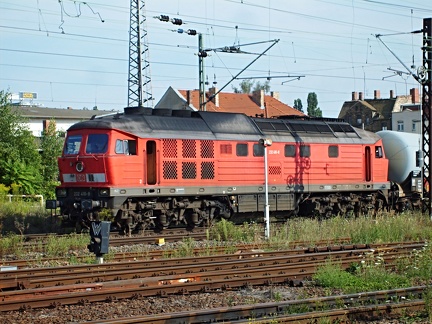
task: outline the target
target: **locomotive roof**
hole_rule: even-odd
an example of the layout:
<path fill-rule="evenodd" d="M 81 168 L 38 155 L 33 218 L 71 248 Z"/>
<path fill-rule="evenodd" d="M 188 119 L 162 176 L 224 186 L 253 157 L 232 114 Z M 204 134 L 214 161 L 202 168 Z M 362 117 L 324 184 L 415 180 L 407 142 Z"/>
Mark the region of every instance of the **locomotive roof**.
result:
<path fill-rule="evenodd" d="M 376 134 L 353 128 L 350 124 L 338 119 L 321 118 L 317 119 L 310 119 L 306 117 L 296 118 L 296 116 L 282 116 L 278 118 L 254 118 L 238 113 L 206 112 L 201 111 L 195 112 L 187 110 L 154 109 L 146 108 L 125 108 L 125 112 L 107 116 L 98 117 L 72 125 L 68 130 L 91 129 L 114 129 L 145 138 L 161 138 L 242 140 L 254 141 L 266 136 L 276 141 L 309 141 L 312 137 L 315 142 L 359 143 L 375 143 L 380 137 Z"/>

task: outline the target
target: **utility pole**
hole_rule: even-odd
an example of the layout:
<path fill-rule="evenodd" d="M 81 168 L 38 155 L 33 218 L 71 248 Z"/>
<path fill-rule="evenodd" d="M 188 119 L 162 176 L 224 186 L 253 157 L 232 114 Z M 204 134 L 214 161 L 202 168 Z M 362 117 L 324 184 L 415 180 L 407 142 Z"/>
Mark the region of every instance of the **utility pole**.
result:
<path fill-rule="evenodd" d="M 423 188 L 423 196 L 427 201 L 427 205 L 429 214 L 432 220 L 432 193 L 431 186 L 432 182 L 431 163 L 431 151 L 432 129 L 432 48 L 432 18 L 423 19 L 423 44 L 422 48 L 423 54 L 423 66 L 421 67 L 422 83 L 422 132 L 422 143 L 424 156 L 423 161 L 423 170 L 422 170 L 424 179 Z"/>
<path fill-rule="evenodd" d="M 198 43 L 199 41 L 198 48 L 199 70 L 199 110 L 207 111 L 206 110 L 205 88 L 205 83 L 204 78 L 205 80 L 204 65 L 204 57 L 207 57 L 207 52 L 203 50 L 203 42 L 202 35 L 200 32 L 198 35 Z"/>
<path fill-rule="evenodd" d="M 128 107 L 143 107 L 144 102 L 148 105 L 150 100 L 151 109 L 153 106 L 153 102 L 150 76 L 149 49 L 147 39 L 147 31 L 145 28 L 146 15 L 145 14 L 145 0 L 130 0 L 130 20 L 129 43 L 129 63 L 128 86 Z"/>
<path fill-rule="evenodd" d="M 375 35 L 380 42 L 385 46 L 406 69 L 409 75 L 413 76 L 415 80 L 422 85 L 422 151 L 420 150 L 422 162 L 423 194 L 423 197 L 427 205 L 427 209 L 432 221 L 432 190 L 431 186 L 432 182 L 431 163 L 431 151 L 432 129 L 432 46 L 432 18 L 427 18 L 423 20 L 423 29 L 411 32 L 411 34 L 422 33 L 423 37 L 422 51 L 423 55 L 423 65 L 417 69 L 417 74 L 412 72 L 402 60 L 398 58 L 394 52 L 382 41 L 379 34 Z"/>
<path fill-rule="evenodd" d="M 264 54 L 279 41 L 279 39 L 234 46 L 226 46 L 218 48 L 211 48 L 203 49 L 203 35 L 192 28 L 187 30 L 180 28 L 172 31 L 180 34 L 185 33 L 192 36 L 198 35 L 198 52 L 199 78 L 199 105 L 198 109 L 205 111 L 206 109 L 206 104 L 216 95 L 227 86 Z M 255 59 L 238 73 L 211 97 L 206 100 L 205 90 L 204 58 L 208 56 L 210 51 L 227 53 L 248 54 L 253 54 L 258 56 Z M 253 53 L 245 52 L 240 49 L 240 46 L 254 45 L 268 42 L 272 42 L 272 44 L 263 52 L 259 54 L 257 53 Z M 161 15 L 153 17 L 163 22 L 170 22 L 175 25 L 182 25 L 183 23 L 182 19 L 176 18 L 171 18 L 167 15 Z M 297 76 L 298 79 L 304 76 Z M 271 76 L 267 76 L 267 78 L 271 78 Z"/>

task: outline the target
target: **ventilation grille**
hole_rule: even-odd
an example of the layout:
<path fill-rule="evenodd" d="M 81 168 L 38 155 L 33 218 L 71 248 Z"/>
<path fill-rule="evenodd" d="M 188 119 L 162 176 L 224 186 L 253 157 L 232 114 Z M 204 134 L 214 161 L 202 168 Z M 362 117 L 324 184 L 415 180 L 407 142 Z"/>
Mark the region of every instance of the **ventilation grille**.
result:
<path fill-rule="evenodd" d="M 214 179 L 215 176 L 214 171 L 214 162 L 201 162 L 201 179 Z"/>
<path fill-rule="evenodd" d="M 164 139 L 163 142 L 163 157 L 166 158 L 177 158 L 177 141 L 174 139 Z"/>
<path fill-rule="evenodd" d="M 177 179 L 177 165 L 176 161 L 163 161 L 163 175 L 164 179 Z"/>
<path fill-rule="evenodd" d="M 196 163 L 194 162 L 182 162 L 182 178 L 185 179 L 196 179 L 197 172 L 196 171 Z"/>
<path fill-rule="evenodd" d="M 183 158 L 196 158 L 196 141 L 194 140 L 182 140 L 182 154 Z"/>
<path fill-rule="evenodd" d="M 232 154 L 232 145 L 230 144 L 221 144 L 220 146 L 220 150 L 221 154 Z"/>
<path fill-rule="evenodd" d="M 205 141 L 201 141 L 201 158 L 214 158 L 214 142 L 209 140 L 203 140 Z"/>
<path fill-rule="evenodd" d="M 272 175 L 280 175 L 281 173 L 281 167 L 279 166 L 269 166 L 269 174 Z"/>
<path fill-rule="evenodd" d="M 215 145 L 213 141 L 209 140 L 196 141 L 194 140 L 186 140 L 164 139 L 163 142 L 163 156 L 162 167 L 163 179 L 167 180 L 186 179 L 201 179 L 210 180 L 215 178 L 215 162 L 211 161 L 199 161 L 206 159 L 214 159 L 215 155 Z"/>

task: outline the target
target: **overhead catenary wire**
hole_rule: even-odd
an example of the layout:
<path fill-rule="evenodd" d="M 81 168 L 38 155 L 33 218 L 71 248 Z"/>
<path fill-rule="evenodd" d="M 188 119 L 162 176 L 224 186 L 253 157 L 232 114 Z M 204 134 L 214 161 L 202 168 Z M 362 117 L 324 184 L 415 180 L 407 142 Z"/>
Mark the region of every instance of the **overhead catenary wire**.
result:
<path fill-rule="evenodd" d="M 280 44 L 285 46 L 289 44 L 292 48 L 292 46 L 295 41 L 296 45 L 295 50 L 299 49 L 298 54 L 294 52 L 294 47 L 292 55 L 287 55 L 287 52 L 282 51 L 276 55 L 273 54 L 268 56 L 272 61 L 276 60 L 280 60 L 280 62 L 292 59 L 297 62 L 300 60 L 307 63 L 300 67 L 296 67 L 297 70 L 301 69 L 301 71 L 295 71 L 302 73 L 309 71 L 318 71 L 319 68 L 325 68 L 327 64 L 325 62 L 338 63 L 342 70 L 347 69 L 343 67 L 347 62 L 346 58 L 341 57 L 337 57 L 331 58 L 331 55 L 327 56 L 326 57 L 327 53 L 322 53 L 321 57 L 314 55 L 307 55 L 307 48 L 308 44 L 306 42 L 310 43 L 310 47 L 313 51 L 313 47 L 317 48 L 321 45 L 316 42 L 320 42 L 322 37 L 330 37 L 336 41 L 332 44 L 342 44 L 346 41 L 346 37 L 342 34 L 337 32 L 329 33 L 324 32 L 320 33 L 312 33 L 307 30 L 303 31 L 295 26 L 286 26 L 282 29 L 278 30 L 277 26 L 270 26 L 273 28 L 269 28 L 269 26 L 263 26 L 264 24 L 257 21 L 251 21 L 247 23 L 242 23 L 238 25 L 238 31 L 242 31 L 242 37 L 243 35 L 243 31 L 248 31 L 266 32 L 268 33 L 270 29 L 272 34 L 279 31 L 284 33 L 284 35 L 289 35 L 294 34 L 293 37 L 288 37 L 281 40 Z M 231 19 L 214 19 L 211 21 L 208 19 L 203 21 L 199 16 L 195 15 L 189 15 L 186 21 L 190 22 L 194 21 L 201 24 L 203 26 L 211 26 L 213 29 L 213 25 L 220 25 L 216 27 L 218 29 L 217 34 L 218 37 L 224 36 L 220 32 L 221 28 L 230 29 L 234 30 L 235 22 Z M 80 38 L 84 39 L 93 40 L 97 41 L 98 37 L 105 36 L 105 35 L 97 33 L 92 29 L 88 29 L 83 32 L 81 37 L 74 29 L 73 31 L 76 35 L 71 36 L 66 34 L 65 36 L 70 38 L 74 37 L 78 43 Z M 95 5 L 93 2 L 92 5 L 96 10 L 100 12 L 100 8 L 103 8 L 109 11 L 127 12 L 126 4 L 123 6 L 111 5 L 107 2 L 103 2 L 105 3 L 97 4 L 98 7 L 94 7 Z M 155 46 L 157 49 L 160 45 L 160 49 L 165 48 L 170 51 L 180 47 L 175 44 L 158 42 L 158 44 L 155 42 L 150 42 L 150 46 Z M 116 37 L 116 34 L 112 33 L 112 35 L 110 35 L 104 39 L 100 39 L 101 41 L 106 42 L 113 42 L 117 43 L 119 47 L 126 42 Z M 365 40 L 358 36 L 358 34 L 354 34 L 352 38 L 355 52 L 359 52 L 359 44 Z M 106 61 L 109 62 L 109 57 L 108 52 L 101 52 L 100 55 L 90 55 L 87 58 L 76 56 L 76 59 L 98 60 L 97 56 L 103 56 L 107 57 Z M 332 68 L 329 67 L 329 72 L 317 73 L 311 72 L 311 75 L 317 75 L 317 77 L 333 77 Z M 274 5 L 278 2 L 273 1 L 269 1 L 267 7 L 269 12 L 276 12 L 279 8 Z M 165 60 L 164 62 L 159 60 L 154 64 L 163 64 L 169 66 L 175 66 L 178 62 Z M 236 71 L 236 66 L 238 66 L 238 63 L 226 63 L 225 61 L 225 66 L 232 71 Z M 268 67 L 265 69 L 251 69 L 251 72 L 255 70 L 258 74 L 262 72 L 267 73 L 272 67 Z M 403 46 L 407 47 L 412 44 L 404 44 L 400 42 L 392 42 L 391 45 L 394 46 Z M 57 49 L 53 49 L 47 48 L 46 52 L 58 52 L 59 55 L 55 55 L 60 57 L 61 48 Z M 320 21 L 319 17 L 313 17 L 317 14 L 311 14 L 310 17 L 304 17 L 310 19 L 316 22 Z M 92 12 L 88 11 L 86 16 L 82 16 L 81 19 L 91 20 L 91 13 Z M 339 18 L 335 19 L 335 24 L 344 25 L 342 20 L 344 20 L 342 16 L 339 20 Z M 14 24 L 8 22 L 6 23 L 3 19 L 3 25 L 9 25 L 9 29 L 13 31 Z M 358 60 L 354 60 L 354 68 L 365 63 Z M 59 32 L 54 30 L 52 27 L 52 24 L 48 24 L 48 31 L 50 32 L 55 31 L 59 36 Z M 22 11 L 27 8 L 32 8 L 28 6 L 14 6 Z M 47 13 L 46 8 L 40 8 L 46 20 L 47 17 L 46 14 Z M 216 64 L 220 66 L 217 66 L 213 63 L 215 70 L 221 71 L 221 64 Z M 289 66 L 291 63 L 287 66 L 284 66 L 283 71 L 289 71 L 292 66 Z M 70 56 L 66 56 L 65 61 L 67 57 L 72 59 L 74 56 L 74 51 L 67 54 L 71 55 Z M 218 81 L 223 80 L 223 74 L 219 75 L 220 72 L 218 72 Z M 155 31 L 161 30 L 162 29 L 157 27 L 151 26 L 152 30 Z M 0 1 L 0 7 L 5 7 L 4 3 L 7 3 L 7 1 Z M 373 65 L 370 67 L 377 66 L 387 67 L 389 64 L 383 64 L 379 65 Z M 193 56 L 190 61 L 186 61 L 182 58 L 183 63 L 193 62 Z M 36 32 L 39 32 L 41 35 L 45 33 L 45 31 L 41 31 L 36 28 Z M 251 40 L 250 35 L 247 35 L 243 40 Z M 73 4 L 73 1 L 63 0 L 64 2 L 69 4 Z M 109 64 L 105 67 L 109 70 L 114 71 Z M 179 52 L 188 54 L 187 49 L 185 52 L 182 48 Z M 117 18 L 117 21 L 112 21 L 118 26 L 120 22 Z M 194 67 L 194 64 L 186 64 L 182 66 L 189 66 Z M 365 4 L 361 6 L 367 7 L 367 2 L 360 1 Z M 287 10 L 290 11 L 289 15 L 298 10 Z M 380 28 L 380 32 L 384 33 L 387 31 Z M 233 3 L 233 1 L 226 1 L 225 0 L 226 4 Z M 182 9 L 182 13 L 190 13 L 187 11 Z M 242 6 L 249 6 L 246 2 Z M 21 52 L 24 54 L 31 54 L 26 52 Z M 37 12 L 34 7 L 32 11 Z M 26 48 L 25 49 L 23 45 L 23 49 L 27 50 L 30 48 Z M 108 26 L 108 31 L 112 28 Z M 388 28 L 390 33 L 392 28 Z M 212 39 L 214 41 L 214 45 L 218 43 Z M 19 50 L 19 47 L 15 47 L 15 49 Z M 94 56 L 96 58 L 90 58 L 90 56 Z M 333 68 L 334 69 L 338 68 L 335 65 Z M 382 8 L 386 8 L 386 6 L 382 6 Z M 26 27 L 29 25 L 21 25 Z M 302 40 L 298 40 L 301 36 Z M 320 66 L 319 62 L 323 62 Z M 91 70 L 87 72 L 93 73 Z M 30 33 L 36 34 L 35 33 L 30 31 Z M 248 26 L 251 27 L 249 31 Z M 48 18 L 52 19 L 52 16 Z M 188 47 L 192 49 L 194 47 Z M 16 53 L 20 53 L 18 50 Z M 279 65 L 283 67 L 283 64 Z M 233 72 L 230 73 L 232 76 Z M 189 56 L 191 53 L 189 51 Z M 311 54 L 313 52 L 308 52 Z M 35 14 L 35 18 L 37 17 Z M 58 10 L 57 13 L 58 16 Z"/>

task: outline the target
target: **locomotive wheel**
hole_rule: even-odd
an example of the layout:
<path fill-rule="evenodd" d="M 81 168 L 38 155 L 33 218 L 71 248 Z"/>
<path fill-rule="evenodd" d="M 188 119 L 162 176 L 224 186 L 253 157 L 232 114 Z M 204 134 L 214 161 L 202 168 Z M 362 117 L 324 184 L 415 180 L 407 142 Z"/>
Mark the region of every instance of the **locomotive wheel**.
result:
<path fill-rule="evenodd" d="M 125 223 L 123 223 L 120 229 L 120 234 L 122 235 L 129 236 L 130 238 L 131 234 L 131 230 L 130 223 L 129 225 L 126 221 Z"/>

